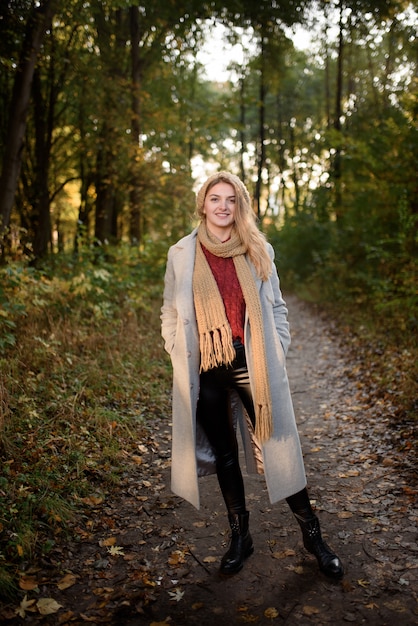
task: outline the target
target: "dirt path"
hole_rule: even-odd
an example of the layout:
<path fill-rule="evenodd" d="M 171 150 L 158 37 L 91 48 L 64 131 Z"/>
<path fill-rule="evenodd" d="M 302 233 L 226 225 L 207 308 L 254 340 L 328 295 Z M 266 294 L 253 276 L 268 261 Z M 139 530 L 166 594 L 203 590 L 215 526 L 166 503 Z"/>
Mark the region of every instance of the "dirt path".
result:
<path fill-rule="evenodd" d="M 218 577 L 219 561 L 228 542 L 228 527 L 215 477 L 201 480 L 203 508 L 198 511 L 169 492 L 169 420 L 150 430 L 148 439 L 140 446 L 136 468 L 128 467 L 122 486 L 105 503 L 93 501 L 77 531 L 78 541 L 62 542 L 37 573 L 40 597 L 51 597 L 63 607 L 55 614 L 44 617 L 28 610 L 24 619 L 4 620 L 14 624 L 111 624 L 125 626 L 160 624 L 176 626 L 219 626 L 249 623 L 292 626 L 338 624 L 408 625 L 417 624 L 418 565 L 416 484 L 413 472 L 413 462 L 399 432 L 390 428 L 390 405 L 372 402 L 327 324 L 298 300 L 288 297 L 293 340 L 288 359 L 288 368 L 304 453 L 310 494 L 322 523 L 323 534 L 345 563 L 346 575 L 341 583 L 330 582 L 318 571 L 316 561 L 303 548 L 299 531 L 285 503 L 269 505 L 263 477 L 245 477 L 255 551 L 239 574 L 227 579 Z"/>

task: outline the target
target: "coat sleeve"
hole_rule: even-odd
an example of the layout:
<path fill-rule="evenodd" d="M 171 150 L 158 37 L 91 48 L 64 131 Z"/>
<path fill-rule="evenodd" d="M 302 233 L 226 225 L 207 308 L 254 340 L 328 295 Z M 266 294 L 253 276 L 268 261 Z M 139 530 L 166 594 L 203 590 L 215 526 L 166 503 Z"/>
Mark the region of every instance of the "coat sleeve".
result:
<path fill-rule="evenodd" d="M 164 283 L 163 304 L 161 310 L 161 333 L 165 343 L 164 344 L 165 350 L 171 355 L 175 342 L 178 315 L 175 300 L 176 287 L 175 282 L 175 276 L 173 264 L 173 249 L 171 248 L 168 253 L 167 264 L 165 275 Z"/>
<path fill-rule="evenodd" d="M 288 319 L 288 311 L 280 289 L 280 282 L 276 266 L 274 262 L 274 251 L 271 245 L 269 245 L 269 253 L 272 259 L 272 273 L 269 280 L 273 291 L 274 300 L 273 305 L 273 312 L 276 329 L 282 345 L 285 356 L 286 355 L 290 345 L 291 341 Z"/>

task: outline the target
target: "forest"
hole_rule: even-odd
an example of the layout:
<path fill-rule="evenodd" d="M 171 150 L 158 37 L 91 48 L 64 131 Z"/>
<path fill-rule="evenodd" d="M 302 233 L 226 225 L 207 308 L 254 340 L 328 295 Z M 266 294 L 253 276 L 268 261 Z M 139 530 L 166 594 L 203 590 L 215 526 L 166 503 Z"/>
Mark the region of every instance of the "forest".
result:
<path fill-rule="evenodd" d="M 2 0 L 0 7 L 0 450 L 0 594 L 15 594 L 19 569 L 53 543 L 77 510 L 78 502 L 96 490 L 99 481 L 116 482 L 124 462 L 123 450 L 134 426 L 169 413 L 169 368 L 158 342 L 158 318 L 167 248 L 192 228 L 195 192 L 205 175 L 222 168 L 238 173 L 250 190 L 260 227 L 274 246 L 284 293 L 291 291 L 333 317 L 370 385 L 396 404 L 395 423 L 417 420 L 417 257 L 418 245 L 417 12 L 413 2 L 398 0 L 232 0 L 155 2 L 151 0 Z M 232 48 L 241 54 L 231 59 L 226 73 L 208 77 L 201 52 L 204 46 L 222 57 Z M 305 45 L 296 46 L 295 34 L 303 32 Z"/>

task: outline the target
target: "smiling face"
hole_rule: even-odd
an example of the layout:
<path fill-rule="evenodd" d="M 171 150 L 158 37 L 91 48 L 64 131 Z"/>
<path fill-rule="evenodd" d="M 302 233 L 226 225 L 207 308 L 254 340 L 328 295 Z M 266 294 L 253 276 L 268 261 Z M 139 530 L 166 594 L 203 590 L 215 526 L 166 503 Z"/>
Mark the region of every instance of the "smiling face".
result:
<path fill-rule="evenodd" d="M 220 181 L 209 189 L 204 200 L 203 213 L 206 217 L 206 224 L 208 229 L 215 237 L 221 241 L 226 241 L 230 236 L 235 220 L 236 199 L 235 190 L 232 184 Z"/>

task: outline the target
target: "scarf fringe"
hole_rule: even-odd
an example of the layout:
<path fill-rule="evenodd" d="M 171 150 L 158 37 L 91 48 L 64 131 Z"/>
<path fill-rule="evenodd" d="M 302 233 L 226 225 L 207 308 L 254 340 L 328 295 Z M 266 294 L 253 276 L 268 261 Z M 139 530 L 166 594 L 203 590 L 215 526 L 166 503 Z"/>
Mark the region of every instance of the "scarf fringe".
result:
<path fill-rule="evenodd" d="M 200 349 L 201 357 L 200 372 L 205 371 L 221 365 L 230 365 L 233 361 L 236 355 L 233 347 L 232 334 L 229 325 L 224 325 L 213 330 L 206 332 L 200 334 Z"/>
<path fill-rule="evenodd" d="M 273 434 L 272 419 L 271 411 L 269 406 L 264 405 L 258 405 L 256 415 L 255 435 L 257 439 L 260 443 L 264 443 L 271 438 Z"/>

